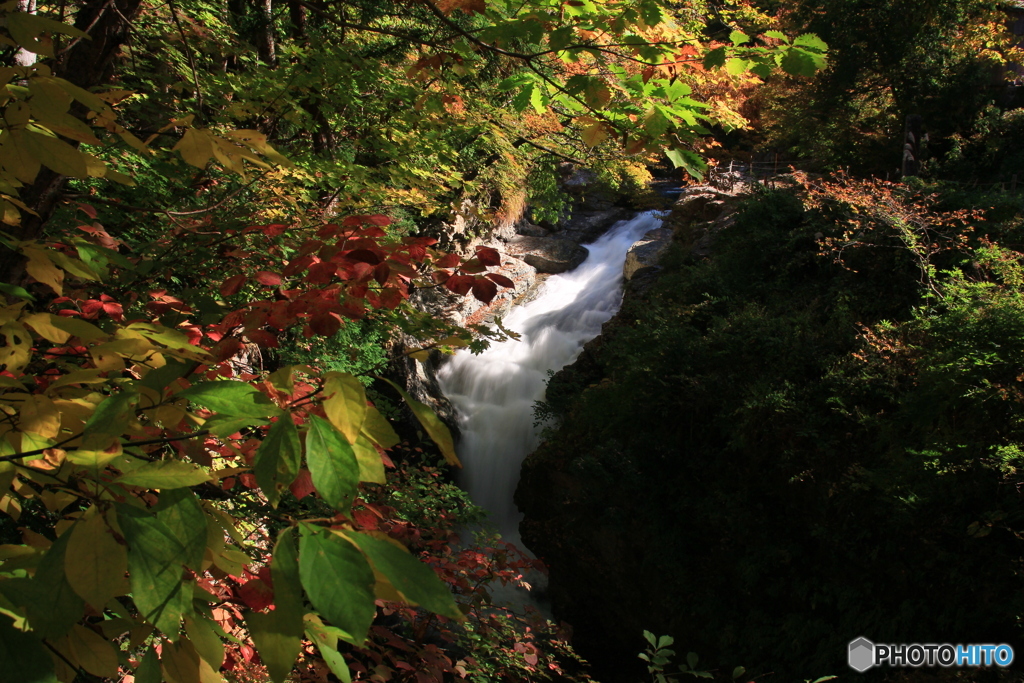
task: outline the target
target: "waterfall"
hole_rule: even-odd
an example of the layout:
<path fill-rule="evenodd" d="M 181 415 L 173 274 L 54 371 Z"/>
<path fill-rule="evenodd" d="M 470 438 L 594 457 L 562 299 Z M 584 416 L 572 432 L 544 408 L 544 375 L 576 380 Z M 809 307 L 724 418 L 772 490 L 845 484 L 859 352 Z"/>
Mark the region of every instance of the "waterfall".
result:
<path fill-rule="evenodd" d="M 464 467 L 460 483 L 476 504 L 489 511 L 493 523 L 507 540 L 519 542 L 518 525 L 521 517 L 512 500 L 523 460 L 538 444 L 538 428 L 534 428 L 533 403 L 543 398 L 549 371 L 556 371 L 576 360 L 585 343 L 599 334 L 602 325 L 614 315 L 621 303 L 623 267 L 628 248 L 650 230 L 660 227 L 661 220 L 651 211 L 618 223 L 588 247 L 589 255 L 581 265 L 567 273 L 549 277 L 535 299 L 513 310 L 503 325 L 521 335 L 521 339 L 494 344 L 479 356 L 462 350 L 438 372 L 441 389 L 457 408 L 462 436 L 457 450 Z"/>

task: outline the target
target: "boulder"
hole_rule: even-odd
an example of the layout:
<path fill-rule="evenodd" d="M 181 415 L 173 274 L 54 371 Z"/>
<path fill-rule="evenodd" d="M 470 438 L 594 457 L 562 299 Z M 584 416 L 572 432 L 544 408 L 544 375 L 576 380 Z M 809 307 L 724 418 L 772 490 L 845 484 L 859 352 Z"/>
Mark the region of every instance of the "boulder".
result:
<path fill-rule="evenodd" d="M 624 277 L 628 282 L 640 271 L 647 268 L 657 268 L 661 257 L 672 242 L 674 231 L 669 228 L 657 228 L 647 232 L 643 237 L 632 245 L 627 253 L 623 271 Z"/>
<path fill-rule="evenodd" d="M 515 238 L 508 242 L 506 249 L 509 254 L 520 259 L 534 268 L 538 273 L 555 274 L 564 272 L 576 267 L 586 259 L 588 251 L 575 242 L 567 239 L 552 237 L 533 237 L 524 235 Z"/>
<path fill-rule="evenodd" d="M 589 211 L 578 208 L 573 210 L 571 216 L 562 223 L 558 230 L 558 235 L 581 244 L 594 241 L 608 230 L 616 222 L 627 219 L 635 214 L 634 210 L 626 207 L 616 206 L 611 206 L 603 209 Z"/>

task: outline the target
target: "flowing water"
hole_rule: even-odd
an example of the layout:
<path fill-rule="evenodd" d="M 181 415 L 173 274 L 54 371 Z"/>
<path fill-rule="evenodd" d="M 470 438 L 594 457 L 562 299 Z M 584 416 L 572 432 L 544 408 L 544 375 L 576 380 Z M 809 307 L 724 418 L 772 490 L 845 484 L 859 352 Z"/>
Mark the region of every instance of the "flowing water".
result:
<path fill-rule="evenodd" d="M 462 436 L 457 451 L 464 466 L 460 483 L 476 504 L 486 509 L 505 540 L 519 542 L 518 525 L 521 517 L 512 500 L 523 459 L 538 445 L 539 427 L 534 426 L 533 404 L 543 398 L 549 371 L 556 371 L 576 360 L 585 343 L 599 334 L 602 326 L 619 308 L 622 296 L 622 271 L 628 248 L 648 231 L 660 226 L 661 220 L 653 213 L 642 213 L 630 220 L 620 222 L 588 246 L 589 257 L 573 271 L 549 277 L 535 299 L 513 310 L 504 321 L 506 327 L 521 334 L 521 339 L 495 344 L 479 356 L 460 351 L 439 373 L 441 388 L 457 409 Z"/>

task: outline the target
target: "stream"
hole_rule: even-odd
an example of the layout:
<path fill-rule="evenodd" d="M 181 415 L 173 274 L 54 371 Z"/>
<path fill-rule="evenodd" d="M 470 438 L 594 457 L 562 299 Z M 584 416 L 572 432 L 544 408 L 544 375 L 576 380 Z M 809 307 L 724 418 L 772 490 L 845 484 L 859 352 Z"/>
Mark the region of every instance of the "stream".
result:
<path fill-rule="evenodd" d="M 488 511 L 492 522 L 505 539 L 521 546 L 518 528 L 522 516 L 512 501 L 524 458 L 538 446 L 541 426 L 534 426 L 534 402 L 543 399 L 549 374 L 575 361 L 586 342 L 599 335 L 602 325 L 616 313 L 622 300 L 623 265 L 630 246 L 650 230 L 660 227 L 661 221 L 654 212 L 644 212 L 627 221 L 620 221 L 594 242 L 586 245 L 589 255 L 582 264 L 570 272 L 551 276 L 543 284 L 535 299 L 514 309 L 504 320 L 505 327 L 520 334 L 522 339 L 493 344 L 479 356 L 462 350 L 438 372 L 441 389 L 457 408 L 462 436 L 456 450 L 464 466 L 459 482 L 475 503 Z"/>

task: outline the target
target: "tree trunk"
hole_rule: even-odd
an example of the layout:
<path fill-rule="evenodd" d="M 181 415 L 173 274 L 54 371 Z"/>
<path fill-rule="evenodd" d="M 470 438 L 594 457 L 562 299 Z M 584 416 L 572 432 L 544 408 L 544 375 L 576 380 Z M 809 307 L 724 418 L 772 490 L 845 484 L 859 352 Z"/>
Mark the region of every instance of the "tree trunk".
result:
<path fill-rule="evenodd" d="M 273 0 L 255 0 L 254 4 L 259 22 L 256 37 L 256 46 L 259 57 L 265 64 L 273 66 L 277 64 L 276 53 L 276 39 L 273 18 Z"/>
<path fill-rule="evenodd" d="M 20 67 L 29 67 L 35 64 L 36 58 L 35 53 L 30 52 L 20 47 L 15 53 L 14 58 L 14 65 Z M 32 14 L 36 14 L 36 0 L 18 0 L 17 7 L 18 11 Z"/>

